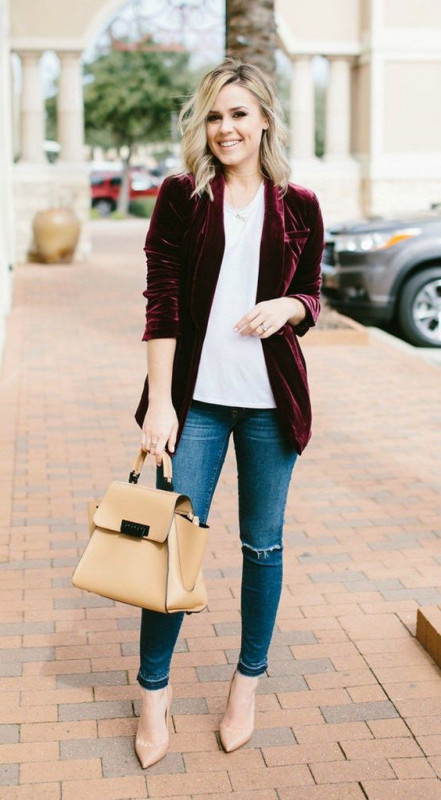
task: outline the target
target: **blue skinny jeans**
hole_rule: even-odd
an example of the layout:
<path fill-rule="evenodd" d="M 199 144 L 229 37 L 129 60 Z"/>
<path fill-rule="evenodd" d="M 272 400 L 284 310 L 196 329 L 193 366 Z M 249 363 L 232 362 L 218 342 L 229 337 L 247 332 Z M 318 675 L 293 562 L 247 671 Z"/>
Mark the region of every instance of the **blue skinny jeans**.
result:
<path fill-rule="evenodd" d="M 241 645 L 237 670 L 246 676 L 258 676 L 264 673 L 268 664 L 267 659 L 281 593 L 283 572 L 283 528 L 285 508 L 291 475 L 297 454 L 287 442 L 281 428 L 278 410 L 223 406 L 194 400 L 188 413 L 180 441 L 173 459 L 173 490 L 191 496 L 195 514 L 206 523 L 213 496 L 225 458 L 232 432 L 237 464 L 239 500 L 239 525 L 242 554 L 241 613 Z M 139 684 L 149 690 L 162 688 L 168 684 L 171 659 L 184 617 L 183 613 L 164 614 L 143 608 L 141 622 Z M 157 488 L 164 488 L 162 466 L 157 471 Z"/>

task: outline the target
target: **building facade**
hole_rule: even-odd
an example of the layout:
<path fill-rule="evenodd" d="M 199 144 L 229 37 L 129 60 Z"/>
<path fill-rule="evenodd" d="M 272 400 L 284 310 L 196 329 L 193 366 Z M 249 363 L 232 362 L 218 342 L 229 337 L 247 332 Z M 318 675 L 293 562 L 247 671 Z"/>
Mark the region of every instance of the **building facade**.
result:
<path fill-rule="evenodd" d="M 441 80 L 441 3 L 437 0 L 312 0 L 276 0 L 277 26 L 282 47 L 290 60 L 292 69 L 290 102 L 290 148 L 293 181 L 312 187 L 320 197 L 327 222 L 359 216 L 420 209 L 441 201 L 441 106 L 436 99 Z M 86 258 L 89 251 L 87 224 L 89 208 L 88 172 L 83 157 L 82 53 L 105 24 L 125 5 L 124 0 L 93 0 L 76 4 L 61 0 L 0 0 L 0 156 L 3 179 L 0 183 L 0 351 L 10 301 L 13 264 L 25 261 L 32 242 L 32 220 L 36 210 L 67 202 L 84 222 L 77 258 Z M 56 164 L 48 164 L 44 154 L 44 100 L 40 64 L 44 51 L 55 51 L 61 64 L 57 105 L 57 139 L 62 150 Z M 316 136 L 314 64 L 319 56 L 326 66 L 324 155 L 316 157 Z M 11 55 L 20 60 L 20 82 L 14 82 Z"/>
<path fill-rule="evenodd" d="M 422 209 L 441 200 L 441 105 L 436 101 L 437 87 L 441 85 L 441 4 L 436 0 L 334 0 L 330 3 L 325 0 L 277 0 L 278 26 L 283 45 L 292 62 L 291 137 L 291 155 L 295 179 L 315 186 L 329 220 L 360 214 L 373 215 Z M 325 157 L 317 159 L 314 154 L 314 109 L 313 58 L 323 56 L 328 61 L 328 81 L 326 91 Z"/>

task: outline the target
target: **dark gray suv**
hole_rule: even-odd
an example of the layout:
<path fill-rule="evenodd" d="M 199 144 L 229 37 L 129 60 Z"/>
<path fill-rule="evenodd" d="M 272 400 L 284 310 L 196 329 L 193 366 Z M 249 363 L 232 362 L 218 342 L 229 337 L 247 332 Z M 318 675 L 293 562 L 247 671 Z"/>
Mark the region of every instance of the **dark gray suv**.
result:
<path fill-rule="evenodd" d="M 334 308 L 366 324 L 381 325 L 396 321 L 406 339 L 416 346 L 441 347 L 441 209 L 438 204 L 429 213 L 394 219 L 373 219 L 361 222 L 336 225 L 327 231 L 323 263 L 323 293 Z"/>

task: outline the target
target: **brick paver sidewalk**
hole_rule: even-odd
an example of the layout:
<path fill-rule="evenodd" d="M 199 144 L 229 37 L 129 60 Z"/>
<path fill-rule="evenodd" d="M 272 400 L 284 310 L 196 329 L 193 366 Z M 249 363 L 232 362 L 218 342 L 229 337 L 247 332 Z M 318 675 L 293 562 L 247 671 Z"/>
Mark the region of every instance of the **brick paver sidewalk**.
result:
<path fill-rule="evenodd" d="M 89 265 L 21 267 L 18 272 L 1 382 L 0 544 L 1 602 L 0 796 L 8 800 L 136 800 L 143 798 L 266 800 L 434 800 L 441 797 L 441 675 L 414 637 L 416 607 L 441 603 L 440 453 L 441 449 L 441 371 L 373 339 L 368 346 L 310 346 L 305 342 L 315 406 L 315 437 L 296 467 L 287 513 L 285 586 L 268 674 L 260 681 L 256 734 L 245 748 L 228 756 L 220 748 L 217 732 L 238 650 L 240 557 L 236 516 L 234 460 L 230 452 L 213 506 L 206 569 L 210 601 L 208 613 L 186 619 L 173 667 L 173 729 L 170 752 L 161 763 L 143 773 L 132 751 L 138 706 L 137 669 L 138 610 L 77 592 L 70 584 L 72 568 L 87 539 L 84 505 L 114 478 L 124 479 L 140 442 L 132 414 L 143 382 L 145 351 L 142 343 L 144 270 L 142 250 L 143 228 L 138 222 L 111 226 L 96 223 L 98 249 Z"/>

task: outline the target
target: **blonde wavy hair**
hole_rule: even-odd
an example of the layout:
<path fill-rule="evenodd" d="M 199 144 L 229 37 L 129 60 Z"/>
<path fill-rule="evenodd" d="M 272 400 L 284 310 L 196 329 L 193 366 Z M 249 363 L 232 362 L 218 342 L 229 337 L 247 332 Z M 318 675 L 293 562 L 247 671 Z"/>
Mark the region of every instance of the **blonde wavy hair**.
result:
<path fill-rule="evenodd" d="M 182 155 L 185 168 L 195 177 L 195 188 L 193 194 L 202 194 L 206 192 L 213 199 L 210 183 L 220 162 L 212 153 L 207 144 L 206 129 L 207 117 L 221 89 L 228 84 L 240 85 L 250 91 L 259 103 L 261 111 L 268 123 L 268 129 L 263 132 L 260 149 L 260 163 L 262 172 L 285 192 L 288 184 L 290 169 L 285 149 L 288 138 L 287 128 L 283 120 L 283 112 L 274 87 L 269 78 L 257 66 L 229 58 L 205 75 L 194 93 L 184 105 L 180 113 L 179 120 L 182 137 Z"/>

